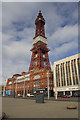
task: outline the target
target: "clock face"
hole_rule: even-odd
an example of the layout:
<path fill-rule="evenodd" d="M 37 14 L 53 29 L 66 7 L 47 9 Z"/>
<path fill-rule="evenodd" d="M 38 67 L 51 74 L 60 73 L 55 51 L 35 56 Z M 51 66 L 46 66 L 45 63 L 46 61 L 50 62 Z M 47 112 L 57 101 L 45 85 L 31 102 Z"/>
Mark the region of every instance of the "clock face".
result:
<path fill-rule="evenodd" d="M 34 76 L 33 80 L 34 79 L 39 79 L 40 77 L 41 76 L 38 75 Z"/>

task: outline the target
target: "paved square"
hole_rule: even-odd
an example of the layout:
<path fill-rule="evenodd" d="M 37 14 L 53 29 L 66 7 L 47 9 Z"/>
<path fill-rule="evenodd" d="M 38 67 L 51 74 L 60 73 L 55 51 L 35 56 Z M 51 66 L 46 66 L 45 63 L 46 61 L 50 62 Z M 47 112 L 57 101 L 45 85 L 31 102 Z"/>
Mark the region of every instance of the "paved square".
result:
<path fill-rule="evenodd" d="M 50 100 L 52 101 L 45 100 L 45 103 L 36 103 L 35 100 L 27 99 L 23 99 L 13 98 L 3 97 L 2 100 L 3 102 L 2 107 L 3 109 L 1 110 L 7 114 L 9 118 L 78 118 L 78 102 L 74 102 L 62 101 L 54 101 Z M 70 110 L 68 109 L 67 108 L 68 105 L 76 105 L 77 107 L 77 109 Z"/>

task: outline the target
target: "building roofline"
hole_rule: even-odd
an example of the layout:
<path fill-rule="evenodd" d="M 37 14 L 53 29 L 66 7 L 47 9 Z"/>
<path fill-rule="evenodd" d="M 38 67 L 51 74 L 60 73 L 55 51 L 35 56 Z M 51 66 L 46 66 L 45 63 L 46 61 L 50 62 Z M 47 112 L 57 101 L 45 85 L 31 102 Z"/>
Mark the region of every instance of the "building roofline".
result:
<path fill-rule="evenodd" d="M 72 59 L 75 59 L 75 57 L 79 58 L 77 57 L 80 56 L 80 53 L 73 55 L 62 59 L 54 62 L 55 63 L 53 64 L 58 63 L 65 61 L 65 60 L 68 61 Z"/>

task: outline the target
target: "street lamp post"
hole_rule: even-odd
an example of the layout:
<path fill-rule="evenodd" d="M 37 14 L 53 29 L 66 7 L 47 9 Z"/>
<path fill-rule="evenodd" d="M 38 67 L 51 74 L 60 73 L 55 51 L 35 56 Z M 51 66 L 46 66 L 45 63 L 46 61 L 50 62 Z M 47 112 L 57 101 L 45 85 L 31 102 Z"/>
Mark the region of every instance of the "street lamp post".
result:
<path fill-rule="evenodd" d="M 24 81 L 24 92 L 23 97 L 25 97 L 25 78 Z"/>
<path fill-rule="evenodd" d="M 13 96 L 15 99 L 15 83 L 13 83 L 14 87 L 13 85 Z"/>
<path fill-rule="evenodd" d="M 17 78 L 16 80 L 16 98 L 17 96 Z"/>
<path fill-rule="evenodd" d="M 3 96 L 5 96 L 5 90 L 6 84 L 4 85 Z M 6 80 L 5 81 L 6 83 Z"/>
<path fill-rule="evenodd" d="M 49 71 L 47 72 L 48 82 L 48 101 L 49 99 Z"/>
<path fill-rule="evenodd" d="M 57 87 L 55 85 L 55 99 L 57 99 Z"/>
<path fill-rule="evenodd" d="M 55 68 L 54 66 L 54 80 L 55 92 L 55 99 L 57 99 L 57 91 L 56 80 Z"/>
<path fill-rule="evenodd" d="M 15 98 L 17 95 L 17 77 L 15 75 L 14 77 L 16 80 L 15 85 L 16 83 L 16 89 L 15 92 L 16 90 L 16 94 Z"/>

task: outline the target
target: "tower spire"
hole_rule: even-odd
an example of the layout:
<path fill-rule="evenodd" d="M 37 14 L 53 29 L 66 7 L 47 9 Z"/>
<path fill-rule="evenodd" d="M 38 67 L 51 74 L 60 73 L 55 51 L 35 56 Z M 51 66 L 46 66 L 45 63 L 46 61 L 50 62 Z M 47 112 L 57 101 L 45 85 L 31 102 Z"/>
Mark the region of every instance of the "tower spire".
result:
<path fill-rule="evenodd" d="M 44 27 L 45 23 L 45 20 L 42 15 L 41 11 L 40 9 L 37 17 L 35 21 L 36 29 L 35 33 L 35 37 L 38 37 L 36 36 L 40 35 L 44 37 L 45 37 L 45 31 Z"/>

